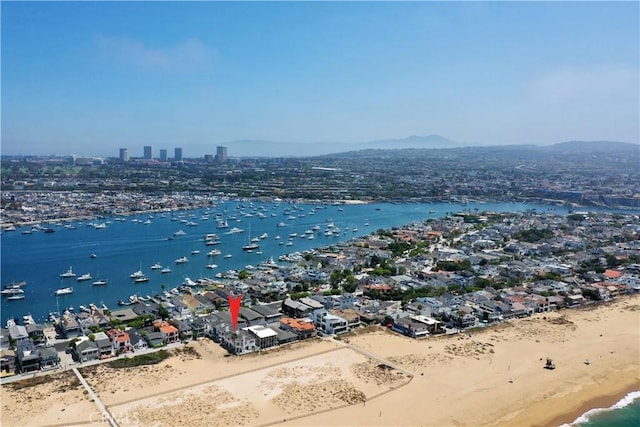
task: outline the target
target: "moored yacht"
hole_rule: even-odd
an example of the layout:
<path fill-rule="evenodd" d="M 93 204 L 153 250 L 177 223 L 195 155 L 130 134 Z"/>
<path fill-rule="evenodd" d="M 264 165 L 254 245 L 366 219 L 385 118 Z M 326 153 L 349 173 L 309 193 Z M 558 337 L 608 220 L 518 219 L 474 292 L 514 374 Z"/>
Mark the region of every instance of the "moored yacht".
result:
<path fill-rule="evenodd" d="M 60 274 L 60 277 L 65 278 L 69 278 L 74 277 L 77 275 L 72 271 L 72 267 L 69 267 L 68 271 L 64 273 Z"/>
<path fill-rule="evenodd" d="M 57 289 L 54 293 L 54 295 L 58 296 L 63 295 L 73 294 L 73 288 L 71 287 L 65 287 L 67 288 L 63 288 Z"/>
<path fill-rule="evenodd" d="M 78 282 L 83 281 L 91 280 L 92 278 L 91 274 L 89 272 L 78 277 L 77 280 Z"/>

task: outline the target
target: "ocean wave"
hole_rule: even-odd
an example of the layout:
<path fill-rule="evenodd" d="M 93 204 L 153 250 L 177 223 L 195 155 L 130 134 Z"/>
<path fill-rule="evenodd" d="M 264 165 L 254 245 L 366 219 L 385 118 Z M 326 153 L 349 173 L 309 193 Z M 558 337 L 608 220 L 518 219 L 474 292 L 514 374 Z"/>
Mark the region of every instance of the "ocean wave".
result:
<path fill-rule="evenodd" d="M 633 391 L 624 396 L 622 399 L 610 407 L 608 408 L 598 408 L 592 409 L 579 416 L 576 420 L 569 424 L 564 424 L 559 427 L 569 427 L 578 426 L 586 423 L 590 421 L 592 417 L 603 412 L 607 412 L 623 408 L 633 403 L 636 399 L 640 399 L 640 391 Z"/>

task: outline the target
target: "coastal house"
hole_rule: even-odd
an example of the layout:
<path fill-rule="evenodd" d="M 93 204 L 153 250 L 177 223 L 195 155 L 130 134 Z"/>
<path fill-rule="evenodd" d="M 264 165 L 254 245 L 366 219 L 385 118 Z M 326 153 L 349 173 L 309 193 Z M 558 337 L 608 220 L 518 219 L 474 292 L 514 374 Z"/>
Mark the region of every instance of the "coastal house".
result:
<path fill-rule="evenodd" d="M 200 337 L 204 337 L 210 334 L 211 327 L 212 321 L 210 315 L 206 316 L 199 316 L 192 319 L 188 321 L 188 324 L 192 330 L 192 338 L 196 339 Z"/>
<path fill-rule="evenodd" d="M 329 313 L 327 310 L 324 309 L 315 311 L 310 315 L 314 323 L 322 332 L 330 335 L 344 333 L 348 331 L 348 322 L 345 318 Z"/>
<path fill-rule="evenodd" d="M 11 339 L 15 342 L 16 346 L 22 343 L 30 342 L 30 338 L 25 326 L 12 323 L 8 328 L 9 335 Z"/>
<path fill-rule="evenodd" d="M 16 356 L 16 351 L 7 349 L 2 349 L 0 352 L 0 371 L 5 374 L 14 374 L 16 370 L 16 365 L 17 361 Z"/>
<path fill-rule="evenodd" d="M 179 330 L 174 326 L 170 324 L 165 321 L 160 320 L 156 320 L 154 323 L 154 327 L 158 329 L 158 331 L 162 334 L 164 343 L 168 344 L 180 341 L 179 340 Z"/>
<path fill-rule="evenodd" d="M 112 342 L 112 349 L 114 354 L 121 354 L 119 353 L 130 351 L 132 348 L 130 339 L 130 335 L 126 332 L 119 329 L 112 329 L 106 332 L 110 338 Z"/>
<path fill-rule="evenodd" d="M 40 359 L 41 361 L 40 352 L 36 348 L 34 344 L 30 341 L 22 341 L 17 344 L 16 354 L 17 360 L 17 364 L 19 372 L 24 373 L 36 371 L 40 370 Z"/>
<path fill-rule="evenodd" d="M 305 339 L 310 338 L 316 335 L 316 328 L 310 319 L 299 319 L 284 317 L 280 321 L 280 328 L 295 333 L 298 339 Z"/>
<path fill-rule="evenodd" d="M 277 333 L 270 328 L 265 326 L 259 325 L 253 325 L 255 326 L 250 326 L 245 329 L 255 336 L 256 344 L 260 349 L 264 349 L 272 347 L 278 345 Z"/>
<path fill-rule="evenodd" d="M 158 331 L 154 331 L 148 332 L 142 337 L 146 340 L 147 344 L 148 342 L 148 347 L 152 348 L 156 348 L 165 346 L 166 344 L 163 333 Z"/>
<path fill-rule="evenodd" d="M 257 339 L 255 335 L 244 329 L 241 329 L 235 332 L 225 333 L 221 336 L 221 345 L 234 354 L 241 355 L 257 351 L 260 349 L 257 343 Z"/>
<path fill-rule="evenodd" d="M 94 338 L 94 341 L 98 347 L 99 353 L 99 358 L 106 358 L 113 357 L 115 354 L 111 340 L 108 335 L 104 332 L 97 332 L 93 334 Z"/>
<path fill-rule="evenodd" d="M 266 325 L 265 319 L 263 315 L 249 308 L 245 307 L 240 307 L 239 318 L 244 319 L 249 326 L 260 325 Z"/>
<path fill-rule="evenodd" d="M 46 343 L 46 338 L 44 332 L 44 328 L 42 324 L 29 323 L 25 327 L 27 332 L 30 338 L 37 346 L 42 345 Z"/>
<path fill-rule="evenodd" d="M 147 349 L 148 345 L 146 341 L 139 330 L 133 329 L 128 331 L 132 352 L 133 351 L 137 351 Z"/>
<path fill-rule="evenodd" d="M 309 316 L 313 310 L 313 308 L 297 300 L 285 299 L 282 304 L 282 310 L 285 315 L 296 318 L 305 317 Z"/>
<path fill-rule="evenodd" d="M 184 339 L 189 340 L 193 338 L 193 329 L 191 325 L 191 319 L 187 320 L 182 320 L 174 319 L 169 322 L 173 326 L 178 330 L 178 335 L 180 339 Z"/>
<path fill-rule="evenodd" d="M 58 368 L 60 363 L 60 359 L 58 353 L 54 347 L 42 347 L 39 349 L 40 357 L 40 370 L 54 369 Z"/>
<path fill-rule="evenodd" d="M 86 337 L 82 337 L 74 343 L 73 349 L 76 358 L 80 363 L 98 359 L 100 357 L 100 353 L 97 344 L 93 341 Z"/>
<path fill-rule="evenodd" d="M 7 350 L 9 349 L 11 344 L 10 340 L 10 336 L 9 332 L 7 328 L 0 328 L 0 350 Z"/>
<path fill-rule="evenodd" d="M 266 324 L 269 324 L 279 322 L 282 317 L 282 313 L 278 311 L 279 306 L 280 308 L 281 303 L 276 303 L 274 304 L 269 304 L 253 305 L 250 309 L 259 314 L 263 317 Z"/>

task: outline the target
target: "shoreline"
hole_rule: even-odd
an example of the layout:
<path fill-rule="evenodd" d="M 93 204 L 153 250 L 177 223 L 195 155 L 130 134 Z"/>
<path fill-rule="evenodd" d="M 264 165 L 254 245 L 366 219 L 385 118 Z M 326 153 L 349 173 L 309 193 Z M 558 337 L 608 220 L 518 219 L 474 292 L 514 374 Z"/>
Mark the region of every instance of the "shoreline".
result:
<path fill-rule="evenodd" d="M 598 409 L 607 410 L 611 410 L 614 405 L 619 402 L 631 393 L 640 392 L 640 378 L 636 377 L 634 383 L 625 386 L 621 391 L 609 393 L 596 397 L 594 397 L 584 402 L 573 410 L 562 415 L 558 415 L 541 425 L 567 426 L 573 426 L 575 421 L 590 411 Z"/>
<path fill-rule="evenodd" d="M 620 387 L 620 382 L 629 377 L 624 374 L 613 379 L 609 378 L 604 382 L 601 381 L 597 384 L 586 384 L 580 391 L 564 396 L 538 402 L 528 407 L 501 425 L 514 427 L 527 424 L 533 427 L 553 426 L 562 427 L 575 426 L 574 422 L 589 411 L 599 409 L 608 410 L 630 393 L 640 391 L 640 380 L 636 377 L 630 379 Z M 551 408 L 567 408 L 562 411 L 555 411 Z M 597 394 L 591 393 L 595 389 L 599 390 Z M 537 420 L 532 423 L 532 419 Z"/>

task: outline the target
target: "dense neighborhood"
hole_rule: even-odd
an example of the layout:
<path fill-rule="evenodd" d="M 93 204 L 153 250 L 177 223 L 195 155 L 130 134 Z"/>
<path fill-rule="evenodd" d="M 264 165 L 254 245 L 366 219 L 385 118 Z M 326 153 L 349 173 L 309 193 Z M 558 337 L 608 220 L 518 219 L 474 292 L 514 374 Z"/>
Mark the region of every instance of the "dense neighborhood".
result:
<path fill-rule="evenodd" d="M 66 311 L 56 321 L 56 346 L 52 347 L 45 334 L 45 326 L 28 320 L 22 326 L 11 322 L 1 332 L 1 358 L 3 375 L 59 368 L 61 351 L 70 354 L 77 363 L 106 359 L 196 339 L 212 339 L 233 354 L 240 355 L 318 336 L 338 337 L 365 325 L 382 325 L 400 334 L 415 338 L 454 333 L 549 311 L 583 307 L 640 292 L 640 222 L 637 214 L 575 212 L 567 215 L 531 211 L 519 213 L 470 212 L 466 211 L 389 230 L 379 230 L 367 236 L 320 249 L 286 255 L 240 271 L 227 271 L 218 279 L 201 279 L 147 298 L 137 296 L 114 311 L 92 305 L 77 313 Z M 229 295 L 243 295 L 237 329 L 233 329 L 228 304 Z"/>

